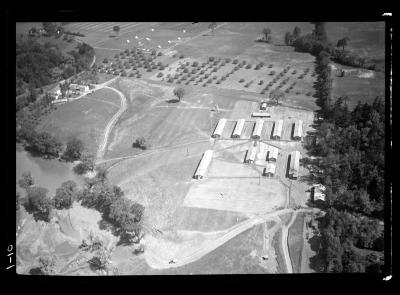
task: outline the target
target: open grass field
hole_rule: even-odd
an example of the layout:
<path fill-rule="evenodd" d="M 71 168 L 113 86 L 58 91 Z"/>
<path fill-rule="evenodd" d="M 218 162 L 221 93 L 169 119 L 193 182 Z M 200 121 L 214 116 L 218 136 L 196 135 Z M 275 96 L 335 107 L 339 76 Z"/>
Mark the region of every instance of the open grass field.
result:
<path fill-rule="evenodd" d="M 69 102 L 65 104 L 57 106 L 56 109 L 42 119 L 37 128 L 39 131 L 46 131 L 66 142 L 71 136 L 75 136 L 83 141 L 86 149 L 91 153 L 95 153 L 103 133 L 105 125 L 117 111 L 119 107 L 119 98 L 117 94 L 110 90 L 106 89 L 101 89 L 89 95 L 77 100 Z"/>
<path fill-rule="evenodd" d="M 304 217 L 304 213 L 298 213 L 294 222 L 289 229 L 288 234 L 288 242 L 289 252 L 293 268 L 293 273 L 301 273 L 302 260 L 303 244 L 304 243 L 303 238 Z"/>
<path fill-rule="evenodd" d="M 367 103 L 371 104 L 377 96 L 385 97 L 385 74 L 380 72 L 375 72 L 375 76 L 371 78 L 362 78 L 351 76 L 340 77 L 334 76 L 333 79 L 333 89 L 332 93 L 333 97 L 341 97 L 348 96 L 348 104 L 350 108 L 354 108 L 359 100 L 363 103 Z"/>
<path fill-rule="evenodd" d="M 269 272 L 261 266 L 261 259 L 256 255 L 261 255 L 263 243 L 262 244 L 263 226 L 258 225 L 242 233 L 195 262 L 193 262 L 184 266 L 163 271 L 154 271 L 149 274 L 161 274 L 165 275 L 176 274 L 259 274 L 264 274 Z"/>

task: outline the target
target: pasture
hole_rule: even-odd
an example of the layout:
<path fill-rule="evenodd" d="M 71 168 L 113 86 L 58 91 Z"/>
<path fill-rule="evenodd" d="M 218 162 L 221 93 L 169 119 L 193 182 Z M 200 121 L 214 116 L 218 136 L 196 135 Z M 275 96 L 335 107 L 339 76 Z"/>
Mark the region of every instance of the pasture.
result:
<path fill-rule="evenodd" d="M 38 131 L 46 131 L 66 142 L 71 136 L 75 136 L 83 141 L 86 149 L 90 152 L 95 154 L 106 124 L 117 111 L 119 107 L 119 96 L 111 90 L 105 89 L 101 89 L 89 95 L 85 96 L 80 99 L 57 106 L 55 110 L 43 117 L 37 128 Z"/>

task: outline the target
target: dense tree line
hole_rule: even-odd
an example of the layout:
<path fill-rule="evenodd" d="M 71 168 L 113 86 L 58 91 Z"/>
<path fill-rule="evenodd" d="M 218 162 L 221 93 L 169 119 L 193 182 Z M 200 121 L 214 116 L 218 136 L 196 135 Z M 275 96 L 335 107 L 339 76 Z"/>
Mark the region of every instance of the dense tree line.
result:
<path fill-rule="evenodd" d="M 83 188 L 79 189 L 76 183 L 73 180 L 64 182 L 56 191 L 55 195 L 52 199 L 47 195 L 48 191 L 45 187 L 34 186 L 34 181 L 29 172 L 23 174 L 23 177 L 19 181 L 20 186 L 26 189 L 26 197 L 22 198 L 17 194 L 17 211 L 20 204 L 24 206 L 27 212 L 32 214 L 36 221 L 40 221 L 49 222 L 53 215 L 53 209 L 70 209 L 75 201 L 80 201 L 82 206 L 98 210 L 102 215 L 104 220 L 113 226 L 116 232 L 124 243 L 134 243 L 139 241 L 143 235 L 142 226 L 142 222 L 144 211 L 143 206 L 125 197 L 123 192 L 120 187 L 113 185 L 108 181 L 106 171 L 100 170 L 94 178 L 86 178 Z"/>
<path fill-rule="evenodd" d="M 23 93 L 28 86 L 31 88 L 38 88 L 55 82 L 61 79 L 65 79 L 70 77 L 76 73 L 88 68 L 94 56 L 94 49 L 88 45 L 84 43 L 77 45 L 76 49 L 65 54 L 55 45 L 48 42 L 43 45 L 39 43 L 36 39 L 30 38 L 26 40 L 19 40 L 16 44 L 16 81 L 17 95 Z"/>
<path fill-rule="evenodd" d="M 322 183 L 326 188 L 326 202 L 324 206 L 327 212 L 321 223 L 322 253 L 326 262 L 324 271 L 333 272 L 354 272 L 379 271 L 382 264 L 381 255 L 370 254 L 366 255 L 361 254 L 360 248 L 377 251 L 383 251 L 383 236 L 378 221 L 383 219 L 384 188 L 385 109 L 383 99 L 377 96 L 372 105 L 360 102 L 352 111 L 347 107 L 347 97 L 340 97 L 335 100 L 331 98 L 330 53 L 322 49 L 318 54 L 316 60 L 316 70 L 318 77 L 315 84 L 316 92 L 316 103 L 320 108 L 316 113 L 315 131 L 307 133 L 305 146 L 312 158 L 306 158 L 305 162 L 311 166 L 314 172 L 311 176 L 313 182 Z M 319 30 L 319 35 L 325 38 L 323 33 Z"/>

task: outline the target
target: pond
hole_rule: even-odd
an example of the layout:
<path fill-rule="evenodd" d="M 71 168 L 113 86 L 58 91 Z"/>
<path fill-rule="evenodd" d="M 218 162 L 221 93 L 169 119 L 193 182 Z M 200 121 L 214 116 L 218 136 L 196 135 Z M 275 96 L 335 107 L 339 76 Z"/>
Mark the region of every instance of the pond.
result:
<path fill-rule="evenodd" d="M 17 148 L 16 153 L 16 189 L 23 197 L 25 194 L 25 190 L 18 186 L 18 181 L 24 172 L 30 172 L 35 181 L 35 185 L 48 189 L 48 196 L 53 197 L 55 194 L 57 188 L 64 182 L 70 180 L 74 180 L 80 187 L 83 183 L 83 177 L 76 174 L 72 171 L 73 165 L 72 163 L 61 162 L 56 159 L 45 159 L 38 157 L 34 157 L 26 151 L 20 148 Z"/>

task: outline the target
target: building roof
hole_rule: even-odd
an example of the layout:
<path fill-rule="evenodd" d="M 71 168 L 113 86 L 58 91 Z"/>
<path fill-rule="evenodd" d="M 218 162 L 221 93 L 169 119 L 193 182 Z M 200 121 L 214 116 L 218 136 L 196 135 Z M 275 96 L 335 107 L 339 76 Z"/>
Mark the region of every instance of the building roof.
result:
<path fill-rule="evenodd" d="M 271 163 L 267 163 L 267 164 L 264 169 L 264 173 L 270 173 L 275 174 L 276 169 L 276 165 Z"/>
<path fill-rule="evenodd" d="M 279 151 L 279 149 L 273 146 L 269 145 L 267 147 L 267 151 L 269 151 L 268 157 L 269 159 L 272 158 L 277 159 Z"/>
<path fill-rule="evenodd" d="M 290 166 L 290 170 L 293 174 L 293 172 L 298 172 L 299 168 L 300 152 L 298 151 L 293 151 L 291 154 Z"/>
<path fill-rule="evenodd" d="M 266 112 L 253 112 L 252 115 L 252 117 L 270 117 L 270 114 Z"/>
<path fill-rule="evenodd" d="M 253 133 L 252 137 L 253 136 L 254 137 L 258 136 L 256 137 L 261 137 L 261 134 L 263 126 L 264 120 L 260 119 L 257 119 L 256 123 Z"/>
<path fill-rule="evenodd" d="M 240 137 L 241 134 L 244 126 L 245 120 L 246 119 L 238 119 L 233 134 L 233 136 L 237 136 Z"/>
<path fill-rule="evenodd" d="M 205 175 L 209 165 L 211 162 L 213 154 L 213 150 L 206 150 L 204 153 L 200 163 L 196 171 L 195 175 L 200 175 L 204 177 L 204 175 Z"/>
<path fill-rule="evenodd" d="M 274 127 L 273 135 L 274 137 L 277 136 L 281 137 L 282 130 L 283 124 L 283 120 L 279 120 L 275 122 Z"/>
<path fill-rule="evenodd" d="M 293 136 L 296 137 L 302 137 L 302 129 L 303 121 L 301 120 L 299 120 L 295 122 L 295 126 Z"/>
<path fill-rule="evenodd" d="M 221 135 L 225 125 L 227 121 L 225 118 L 221 118 L 223 119 L 220 119 L 217 125 L 217 126 L 214 131 L 213 135 L 219 135 L 219 136 Z"/>

